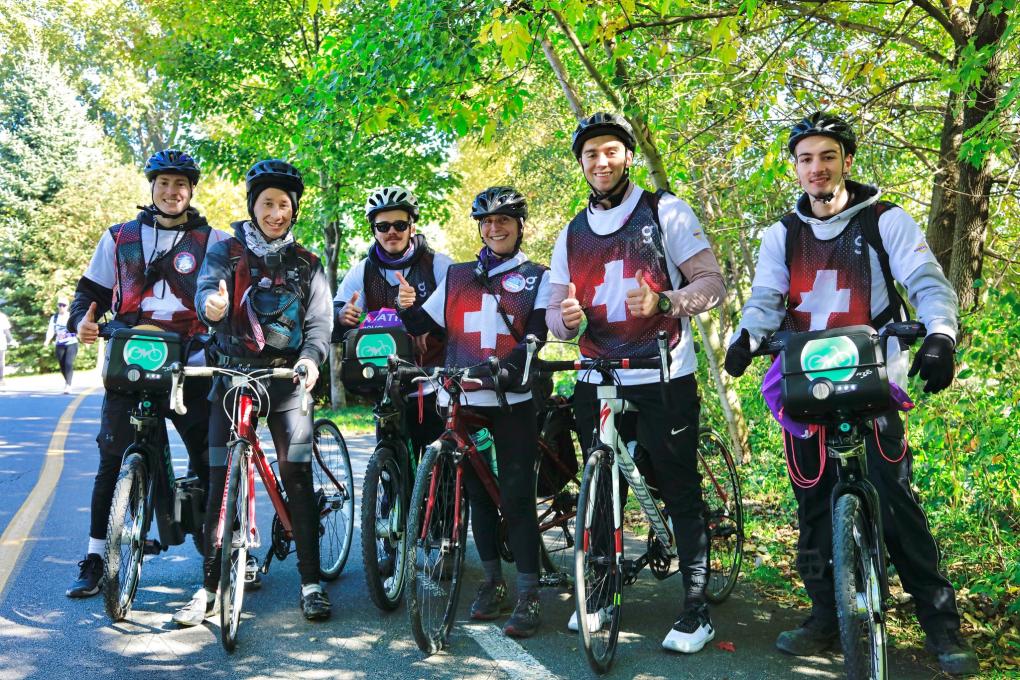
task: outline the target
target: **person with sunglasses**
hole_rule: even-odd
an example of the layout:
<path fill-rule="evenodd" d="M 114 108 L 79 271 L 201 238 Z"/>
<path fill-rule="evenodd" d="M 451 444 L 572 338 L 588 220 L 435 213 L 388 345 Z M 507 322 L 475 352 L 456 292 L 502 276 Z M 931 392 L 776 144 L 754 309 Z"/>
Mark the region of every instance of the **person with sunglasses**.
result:
<path fill-rule="evenodd" d="M 411 191 L 400 185 L 371 189 L 366 202 L 365 213 L 375 240 L 366 257 L 351 268 L 344 278 L 334 299 L 335 321 L 334 342 L 340 341 L 346 332 L 358 326 L 364 313 L 389 308 L 397 311 L 420 306 L 443 282 L 452 260 L 447 255 L 433 251 L 423 235 L 416 233 L 416 224 L 420 215 L 418 200 Z M 414 449 L 418 452 L 442 432 L 443 422 L 436 412 L 434 391 L 426 390 L 421 410 L 417 400 L 408 400 L 405 420 Z M 443 364 L 445 353 L 445 333 L 439 331 L 421 334 L 414 338 L 416 360 L 420 365 L 430 367 Z"/>
<path fill-rule="evenodd" d="M 48 346 L 50 342 L 54 340 L 56 356 L 65 382 L 63 394 L 70 394 L 76 355 L 78 348 L 78 342 L 76 334 L 67 328 L 69 313 L 68 309 L 69 301 L 65 296 L 60 296 L 57 303 L 57 312 L 50 317 L 44 342 L 44 347 Z"/>

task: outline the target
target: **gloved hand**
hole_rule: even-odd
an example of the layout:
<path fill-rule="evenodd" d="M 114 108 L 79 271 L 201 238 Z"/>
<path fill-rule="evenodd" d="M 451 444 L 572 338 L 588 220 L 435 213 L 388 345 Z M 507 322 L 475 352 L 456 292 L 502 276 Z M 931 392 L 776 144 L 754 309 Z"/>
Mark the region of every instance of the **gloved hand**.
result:
<path fill-rule="evenodd" d="M 919 373 L 921 378 L 925 383 L 923 391 L 927 393 L 938 393 L 950 385 L 954 377 L 955 369 L 955 359 L 954 354 L 955 342 L 948 336 L 937 332 L 926 336 L 922 345 L 916 354 L 907 377 L 912 377 Z"/>
<path fill-rule="evenodd" d="M 747 329 L 742 329 L 740 336 L 729 346 L 725 358 L 724 367 L 727 373 L 734 377 L 738 377 L 742 376 L 752 361 L 752 357 L 750 345 L 750 337 Z"/>

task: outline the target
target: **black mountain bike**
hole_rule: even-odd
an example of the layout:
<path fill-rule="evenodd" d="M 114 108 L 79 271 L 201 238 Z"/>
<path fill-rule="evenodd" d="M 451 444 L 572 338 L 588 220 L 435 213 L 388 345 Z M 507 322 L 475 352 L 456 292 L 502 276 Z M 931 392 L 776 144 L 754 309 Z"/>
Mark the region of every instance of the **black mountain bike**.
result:
<path fill-rule="evenodd" d="M 885 621 L 889 589 L 878 492 L 868 478 L 864 436 L 876 431 L 872 419 L 890 410 L 890 390 L 884 353 L 887 338 L 897 337 L 901 346 L 911 346 L 927 331 L 918 321 L 888 324 L 880 336 L 871 326 L 856 326 L 800 333 L 778 333 L 764 340 L 755 355 L 780 354 L 782 373 L 782 401 L 786 414 L 801 422 L 820 425 L 826 456 L 837 464 L 837 481 L 830 498 L 833 529 L 833 569 L 838 619 L 847 676 L 850 680 L 887 678 Z"/>

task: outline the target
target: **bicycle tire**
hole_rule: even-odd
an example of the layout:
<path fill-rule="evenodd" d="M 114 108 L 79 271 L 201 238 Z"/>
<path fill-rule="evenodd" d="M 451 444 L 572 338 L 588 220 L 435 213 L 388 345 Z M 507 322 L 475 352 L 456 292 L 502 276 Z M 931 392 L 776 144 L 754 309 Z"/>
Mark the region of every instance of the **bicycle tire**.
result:
<path fill-rule="evenodd" d="M 618 640 L 622 601 L 622 573 L 616 558 L 614 546 L 616 539 L 613 506 L 611 453 L 603 448 L 597 448 L 591 451 L 585 464 L 578 501 L 578 521 L 581 527 L 581 539 L 575 544 L 575 603 L 580 643 L 591 668 L 599 674 L 607 673 L 614 660 Z"/>
<path fill-rule="evenodd" d="M 407 497 L 399 463 L 393 448 L 380 444 L 373 453 L 366 469 L 362 493 L 361 518 L 361 542 L 364 572 L 370 598 L 377 607 L 385 611 L 392 611 L 398 607 L 403 598 L 406 581 L 405 536 L 406 514 L 404 504 Z"/>
<path fill-rule="evenodd" d="M 873 553 L 875 534 L 874 524 L 870 521 L 859 498 L 852 494 L 843 494 L 837 499 L 833 513 L 833 572 L 841 643 L 848 680 L 886 679 L 886 660 L 885 627 L 881 604 L 881 589 L 878 570 Z"/>
<path fill-rule="evenodd" d="M 415 642 L 422 651 L 430 655 L 445 647 L 454 620 L 462 582 L 466 548 L 468 509 L 467 498 L 462 492 L 458 535 L 453 534 L 455 478 L 457 466 L 449 449 L 444 446 L 429 445 L 418 468 L 409 508 L 406 545 L 408 613 Z M 433 475 L 436 477 L 435 494 L 428 527 L 423 527 Z"/>
<path fill-rule="evenodd" d="M 236 647 L 245 590 L 244 586 L 247 558 L 249 504 L 255 501 L 249 497 L 247 480 L 248 476 L 247 467 L 252 464 L 246 443 L 238 443 L 232 447 L 229 456 L 230 463 L 225 503 L 222 509 L 223 522 L 219 592 L 221 597 L 220 612 L 221 641 L 226 651 L 232 653 Z"/>
<path fill-rule="evenodd" d="M 321 578 L 326 581 L 335 580 L 343 570 L 349 557 L 354 532 L 354 477 L 348 448 L 337 426 L 328 418 L 320 418 L 314 423 L 313 438 L 313 461 L 312 468 L 314 491 L 319 511 L 319 569 Z"/>
<path fill-rule="evenodd" d="M 577 485 L 572 481 L 554 496 L 537 498 L 537 513 L 541 540 L 540 545 L 540 562 L 543 573 L 541 579 L 542 585 L 570 585 L 572 581 L 573 564 L 576 528 Z"/>
<path fill-rule="evenodd" d="M 112 621 L 122 621 L 130 613 L 140 577 L 143 562 L 147 520 L 146 498 L 149 480 L 144 460 L 140 452 L 130 452 L 122 463 L 112 499 L 107 531 L 107 538 L 104 559 L 104 586 L 103 591 L 105 608 Z"/>
<path fill-rule="evenodd" d="M 708 603 L 719 604 L 728 599 L 736 584 L 742 563 L 742 552 L 744 540 L 744 528 L 742 502 L 739 479 L 733 459 L 721 436 L 710 429 L 702 428 L 699 433 L 698 452 L 698 462 L 701 469 L 707 543 L 707 558 L 708 570 L 705 593 Z"/>

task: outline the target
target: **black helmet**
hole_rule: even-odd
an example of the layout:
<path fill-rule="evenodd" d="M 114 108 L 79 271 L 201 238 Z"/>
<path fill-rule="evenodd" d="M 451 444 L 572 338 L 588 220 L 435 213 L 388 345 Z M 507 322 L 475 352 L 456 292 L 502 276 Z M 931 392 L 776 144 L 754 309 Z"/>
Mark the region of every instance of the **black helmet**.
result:
<path fill-rule="evenodd" d="M 589 117 L 581 120 L 573 134 L 571 148 L 576 158 L 580 158 L 581 153 L 584 143 L 590 138 L 603 135 L 611 135 L 620 139 L 628 150 L 634 151 L 636 146 L 633 129 L 628 121 L 622 115 L 606 112 L 598 112 Z"/>
<path fill-rule="evenodd" d="M 148 181 L 152 182 L 159 174 L 177 174 L 186 176 L 193 186 L 197 184 L 200 176 L 200 171 L 193 158 L 186 153 L 173 149 L 167 149 L 154 153 L 147 161 L 144 168 L 144 173 Z"/>
<path fill-rule="evenodd" d="M 398 209 L 408 211 L 413 221 L 417 221 L 419 214 L 419 207 L 417 199 L 411 191 L 401 186 L 390 186 L 388 187 L 381 187 L 371 190 L 365 204 L 365 210 L 366 218 L 371 221 L 376 214 L 383 211 Z"/>
<path fill-rule="evenodd" d="M 818 111 L 803 119 L 791 128 L 788 144 L 789 153 L 794 154 L 796 145 L 803 139 L 813 136 L 825 136 L 833 139 L 841 144 L 845 155 L 852 155 L 856 154 L 857 142 L 855 134 L 847 121 L 837 116 L 822 111 Z"/>
<path fill-rule="evenodd" d="M 248 172 L 245 177 L 246 189 L 249 197 L 257 193 L 261 189 L 269 186 L 279 188 L 289 193 L 293 192 L 299 200 L 304 192 L 304 183 L 298 170 L 288 162 L 278 159 L 268 159 L 256 163 Z"/>
<path fill-rule="evenodd" d="M 493 186 L 479 193 L 474 199 L 471 210 L 471 217 L 477 220 L 489 215 L 499 214 L 504 215 L 522 220 L 526 220 L 528 216 L 527 202 L 523 195 L 513 188 L 508 186 Z"/>

